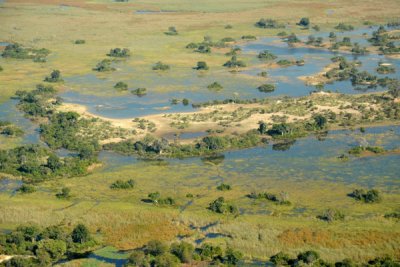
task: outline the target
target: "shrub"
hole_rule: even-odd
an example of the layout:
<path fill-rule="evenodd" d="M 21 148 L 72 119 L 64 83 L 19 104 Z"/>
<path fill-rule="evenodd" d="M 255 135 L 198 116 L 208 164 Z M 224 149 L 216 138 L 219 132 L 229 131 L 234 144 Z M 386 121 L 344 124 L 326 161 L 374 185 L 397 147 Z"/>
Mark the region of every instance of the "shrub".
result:
<path fill-rule="evenodd" d="M 77 41 L 76 39 L 74 43 L 77 44 L 84 44 L 87 42 L 85 40 L 79 39 Z"/>
<path fill-rule="evenodd" d="M 269 60 L 273 60 L 277 58 L 277 56 L 271 53 L 267 50 L 263 50 L 265 51 L 260 52 L 258 56 L 259 59 Z"/>
<path fill-rule="evenodd" d="M 4 50 L 3 49 L 2 57 L 6 58 L 25 59 L 33 59 L 33 61 L 38 62 L 44 62 L 47 60 L 45 59 L 50 53 L 50 51 L 44 48 L 38 49 L 26 48 L 21 45 L 17 43 L 13 43 L 6 46 Z"/>
<path fill-rule="evenodd" d="M 117 82 L 114 86 L 115 89 L 120 90 L 126 90 L 128 89 L 128 85 L 126 83 L 119 81 L 121 82 Z"/>
<path fill-rule="evenodd" d="M 224 28 L 227 29 L 231 29 L 234 27 L 232 25 L 228 24 L 227 26 L 226 24 Z"/>
<path fill-rule="evenodd" d="M 172 244 L 170 249 L 172 254 L 179 258 L 182 263 L 189 263 L 192 261 L 194 249 L 193 245 L 189 244 L 191 243 L 184 242 L 180 242 L 182 243 L 174 243 Z"/>
<path fill-rule="evenodd" d="M 176 267 L 180 266 L 180 264 L 179 260 L 176 256 L 169 253 L 165 253 L 156 257 L 154 261 L 154 266 L 165 267 Z"/>
<path fill-rule="evenodd" d="M 3 71 L 3 67 L 1 65 L 0 68 L 0 72 Z"/>
<path fill-rule="evenodd" d="M 298 40 L 298 37 L 293 33 L 289 35 L 285 38 L 287 43 L 290 44 L 297 43 L 301 42 L 299 38 Z"/>
<path fill-rule="evenodd" d="M 226 37 L 222 39 L 221 38 L 221 42 L 226 43 L 236 42 L 234 41 L 236 40 L 230 37 Z"/>
<path fill-rule="evenodd" d="M 312 28 L 316 31 L 320 31 L 320 27 L 318 25 L 314 25 Z"/>
<path fill-rule="evenodd" d="M 232 56 L 231 60 L 230 60 L 223 64 L 224 67 L 232 68 L 237 67 L 246 67 L 246 64 L 242 61 L 237 59 L 236 55 Z"/>
<path fill-rule="evenodd" d="M 351 193 L 350 192 L 349 196 L 359 201 L 362 201 L 366 203 L 372 203 L 379 202 L 383 199 L 382 198 L 380 194 L 379 191 L 378 191 L 374 189 L 367 191 L 366 191 L 362 189 L 356 189 Z"/>
<path fill-rule="evenodd" d="M 113 48 L 115 49 L 110 49 L 110 51 L 107 55 L 107 56 L 112 57 L 129 57 L 130 55 L 130 50 L 126 48 L 120 49 L 122 48 Z"/>
<path fill-rule="evenodd" d="M 178 32 L 174 26 L 171 26 L 169 27 L 167 32 L 163 32 L 167 35 L 178 35 Z"/>
<path fill-rule="evenodd" d="M 195 66 L 194 69 L 199 70 L 207 70 L 210 68 L 206 65 L 208 64 L 204 61 L 201 61 L 197 62 L 196 68 Z"/>
<path fill-rule="evenodd" d="M 224 214 L 229 214 L 238 215 L 239 212 L 236 206 L 235 206 L 225 203 L 225 201 L 223 197 L 219 197 L 219 198 L 210 203 L 208 209 L 214 212 Z"/>
<path fill-rule="evenodd" d="M 168 246 L 164 243 L 158 240 L 152 240 L 148 242 L 145 248 L 145 251 L 149 254 L 154 256 L 158 256 L 164 254 L 168 251 Z"/>
<path fill-rule="evenodd" d="M 276 62 L 279 66 L 283 66 L 283 67 L 292 65 L 294 63 L 286 59 L 281 59 L 283 60 L 280 60 Z"/>
<path fill-rule="evenodd" d="M 284 31 L 282 31 L 278 33 L 277 36 L 281 37 L 285 37 L 289 35 Z"/>
<path fill-rule="evenodd" d="M 165 198 L 161 198 L 161 196 L 159 192 L 156 192 L 148 194 L 148 196 L 152 203 L 162 205 L 175 205 L 176 203 L 174 199 L 170 197 Z"/>
<path fill-rule="evenodd" d="M 243 254 L 239 251 L 234 250 L 230 248 L 228 248 L 225 253 L 225 258 L 224 256 L 223 262 L 227 264 L 229 266 L 236 266 L 241 259 L 243 258 Z"/>
<path fill-rule="evenodd" d="M 12 137 L 19 137 L 23 135 L 24 133 L 24 131 L 18 127 L 13 125 L 9 125 L 11 126 L 0 127 L 0 134 Z"/>
<path fill-rule="evenodd" d="M 265 19 L 263 18 L 256 22 L 255 26 L 261 28 L 270 28 L 274 29 L 283 28 L 285 27 L 285 25 L 277 22 L 276 20 L 270 19 Z"/>
<path fill-rule="evenodd" d="M 187 45 L 186 44 L 186 48 L 190 49 L 194 49 L 198 48 L 199 45 L 196 43 L 192 43 L 194 42 L 190 43 Z"/>
<path fill-rule="evenodd" d="M 241 38 L 241 39 L 246 40 L 255 40 L 258 38 L 256 36 L 252 35 L 243 35 Z"/>
<path fill-rule="evenodd" d="M 257 89 L 261 92 L 267 93 L 275 91 L 276 87 L 276 85 L 272 84 L 264 84 L 260 86 Z"/>
<path fill-rule="evenodd" d="M 62 199 L 69 199 L 71 197 L 70 192 L 71 190 L 69 188 L 65 187 L 61 189 L 61 192 L 57 193 L 56 196 L 57 198 Z"/>
<path fill-rule="evenodd" d="M 310 25 L 310 19 L 306 17 L 303 17 L 303 19 L 302 17 L 298 23 L 299 26 L 307 27 L 307 29 Z"/>
<path fill-rule="evenodd" d="M 343 213 L 337 210 L 333 209 L 328 209 L 321 215 L 320 215 L 316 217 L 324 221 L 331 222 L 339 220 L 344 220 L 344 216 L 345 217 Z"/>
<path fill-rule="evenodd" d="M 307 264 L 311 264 L 319 259 L 320 257 L 318 253 L 314 251 L 310 250 L 310 251 L 303 252 L 298 254 L 297 259 L 300 261 L 302 261 Z"/>
<path fill-rule="evenodd" d="M 189 100 L 185 98 L 183 99 L 182 100 L 182 104 L 185 106 L 189 105 Z"/>
<path fill-rule="evenodd" d="M 104 59 L 98 63 L 97 64 L 95 68 L 93 68 L 94 71 L 103 72 L 111 71 L 115 71 L 115 67 L 114 69 L 111 65 L 112 61 L 108 59 Z"/>
<path fill-rule="evenodd" d="M 209 45 L 200 44 L 202 45 L 198 45 L 197 50 L 196 48 L 195 52 L 202 53 L 206 54 L 211 53 L 211 49 Z"/>
<path fill-rule="evenodd" d="M 113 189 L 130 189 L 134 188 L 135 184 L 134 180 L 131 179 L 126 181 L 121 180 L 117 180 L 110 185 L 110 188 Z"/>
<path fill-rule="evenodd" d="M 288 265 L 288 263 L 290 259 L 289 255 L 286 254 L 282 252 L 280 252 L 270 257 L 270 261 L 277 266 L 283 266 Z"/>
<path fill-rule="evenodd" d="M 23 194 L 27 194 L 32 193 L 36 191 L 36 189 L 33 185 L 27 184 L 23 184 L 17 191 Z"/>
<path fill-rule="evenodd" d="M 132 90 L 131 93 L 138 96 L 143 96 L 147 94 L 147 89 L 145 88 L 139 88 Z"/>
<path fill-rule="evenodd" d="M 228 191 L 232 189 L 230 185 L 228 184 L 223 183 L 221 184 L 218 186 L 217 185 L 217 190 L 222 191 Z"/>
<path fill-rule="evenodd" d="M 335 25 L 335 29 L 342 31 L 350 31 L 354 30 L 354 27 L 352 25 L 343 23 L 339 23 L 336 27 Z"/>
<path fill-rule="evenodd" d="M 380 74 L 384 74 L 395 73 L 395 68 L 393 66 L 385 65 L 379 65 L 377 69 L 375 70 Z"/>
<path fill-rule="evenodd" d="M 87 227 L 83 224 L 78 224 L 73 230 L 71 235 L 73 243 L 84 243 L 89 241 L 92 239 L 89 231 Z"/>
<path fill-rule="evenodd" d="M 155 70 L 159 70 L 163 71 L 171 69 L 170 68 L 170 66 L 161 62 L 160 60 L 159 62 L 158 62 L 154 65 L 153 65 L 152 69 Z"/>
<path fill-rule="evenodd" d="M 223 87 L 220 83 L 216 82 L 214 82 L 206 87 L 209 88 L 207 89 L 218 91 L 223 89 Z"/>
<path fill-rule="evenodd" d="M 63 80 L 61 76 L 61 72 L 58 70 L 53 70 L 51 74 L 44 79 L 45 82 L 49 82 L 53 83 L 58 82 L 63 82 Z"/>

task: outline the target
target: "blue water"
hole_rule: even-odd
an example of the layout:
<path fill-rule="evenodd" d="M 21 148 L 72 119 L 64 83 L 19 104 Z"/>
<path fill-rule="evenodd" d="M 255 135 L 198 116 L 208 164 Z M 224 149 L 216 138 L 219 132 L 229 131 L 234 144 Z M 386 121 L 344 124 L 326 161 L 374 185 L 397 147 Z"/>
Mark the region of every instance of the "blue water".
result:
<path fill-rule="evenodd" d="M 346 154 L 349 149 L 361 143 L 373 146 L 378 145 L 390 150 L 400 148 L 400 126 L 391 126 L 389 127 L 381 127 L 367 128 L 365 133 L 347 130 L 332 131 L 321 141 L 314 136 L 299 139 L 285 151 L 274 150 L 272 145 L 235 151 L 226 152 L 217 165 L 222 174 L 219 178 L 228 183 L 230 179 L 241 175 L 255 179 L 265 179 L 266 175 L 272 178 L 302 180 L 321 180 L 346 183 L 350 184 L 354 183 L 372 187 L 399 188 L 400 154 L 365 157 L 352 157 L 347 161 L 342 161 L 336 158 L 342 154 Z M 123 166 L 134 164 L 138 166 L 149 164 L 158 164 L 163 168 L 166 164 L 171 172 L 178 171 L 186 165 L 203 165 L 204 169 L 201 173 L 193 173 L 193 175 L 204 176 L 205 169 L 215 166 L 199 158 L 175 159 L 165 159 L 158 163 L 142 161 L 138 161 L 135 156 L 124 156 L 109 152 L 100 152 L 100 159 L 107 164 L 104 171 L 114 171 Z M 209 179 L 213 177 L 203 177 Z"/>
<path fill-rule="evenodd" d="M 0 120 L 9 121 L 19 127 L 24 131 L 24 135 L 22 143 L 26 144 L 33 143 L 40 143 L 40 138 L 38 130 L 38 125 L 35 124 L 28 119 L 24 117 L 22 113 L 17 109 L 16 105 L 18 102 L 18 100 L 10 100 L 5 102 L 0 105 Z"/>
<path fill-rule="evenodd" d="M 65 78 L 67 85 L 73 88 L 79 88 L 79 92 L 75 91 L 67 91 L 61 95 L 66 101 L 86 105 L 90 112 L 106 117 L 117 118 L 127 118 L 159 113 L 192 111 L 192 106 L 172 105 L 170 100 L 186 98 L 195 103 L 232 98 L 248 99 L 287 95 L 296 97 L 307 95 L 314 90 L 314 86 L 307 86 L 297 77 L 312 75 L 318 73 L 327 65 L 331 63 L 331 58 L 336 55 L 344 56 L 350 61 L 357 60 L 361 62 L 360 70 L 365 70 L 379 77 L 399 78 L 399 73 L 384 75 L 377 74 L 375 70 L 380 62 L 390 63 L 400 72 L 400 60 L 385 57 L 381 55 L 371 54 L 355 56 L 349 53 L 332 52 L 327 50 L 308 48 L 291 48 L 278 37 L 267 37 L 241 45 L 242 52 L 239 56 L 247 61 L 250 68 L 238 73 L 231 73 L 226 69 L 222 68 L 201 72 L 186 68 L 171 66 L 171 70 L 162 73 L 152 71 L 151 66 L 143 68 L 127 66 L 123 61 L 114 64 L 118 71 L 107 74 L 92 73 Z M 261 61 L 256 58 L 257 53 L 266 49 L 278 56 L 278 59 L 305 59 L 305 66 L 292 66 L 284 68 L 268 69 L 253 66 L 260 65 Z M 367 39 L 377 27 L 369 27 L 347 32 L 336 32 L 338 40 L 346 36 L 350 37 L 352 42 L 356 41 L 363 45 L 368 44 Z M 351 94 L 363 93 L 364 91 L 355 90 L 350 81 L 340 81 L 325 85 L 326 90 L 334 91 Z M 140 97 L 133 95 L 128 92 L 122 93 L 115 90 L 112 86 L 118 81 L 124 81 L 128 83 L 130 90 L 140 87 L 147 87 L 147 95 Z M 263 83 L 256 75 L 263 71 L 268 71 L 268 79 L 264 82 L 277 84 L 277 89 L 271 93 L 260 93 L 256 88 Z M 215 81 L 221 83 L 224 88 L 217 92 L 208 90 L 207 86 Z M 314 36 L 327 38 L 328 33 L 312 32 Z M 381 91 L 386 89 L 378 87 L 370 90 Z M 299 39 L 306 40 L 308 35 L 302 35 Z"/>

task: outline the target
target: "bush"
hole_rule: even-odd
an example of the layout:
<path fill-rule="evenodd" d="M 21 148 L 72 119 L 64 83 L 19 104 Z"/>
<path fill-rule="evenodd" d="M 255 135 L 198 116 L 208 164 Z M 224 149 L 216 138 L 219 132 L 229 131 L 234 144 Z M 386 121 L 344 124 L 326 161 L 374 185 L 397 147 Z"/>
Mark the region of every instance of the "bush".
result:
<path fill-rule="evenodd" d="M 228 191 L 232 189 L 230 185 L 228 184 L 223 183 L 221 184 L 218 186 L 217 185 L 217 190 L 222 191 Z"/>
<path fill-rule="evenodd" d="M 298 24 L 300 26 L 307 27 L 307 29 L 310 25 L 310 19 L 306 17 L 302 17 L 304 18 L 301 18 Z"/>
<path fill-rule="evenodd" d="M 86 41 L 82 39 L 78 39 L 77 41 L 76 39 L 74 43 L 77 44 L 85 44 L 86 42 Z"/>
<path fill-rule="evenodd" d="M 148 242 L 145 248 L 145 251 L 149 254 L 153 256 L 158 256 L 164 254 L 168 251 L 168 246 L 164 243 L 160 241 L 156 240 L 152 240 Z"/>
<path fill-rule="evenodd" d="M 18 127 L 13 125 L 9 126 L 1 127 L 0 125 L 0 134 L 5 135 L 12 137 L 19 137 L 23 135 L 24 133 L 24 131 Z"/>
<path fill-rule="evenodd" d="M 111 71 L 115 71 L 115 68 L 111 66 L 112 61 L 108 59 L 103 59 L 102 61 L 97 64 L 95 68 L 93 68 L 94 71 L 103 72 Z"/>
<path fill-rule="evenodd" d="M 379 65 L 377 69 L 375 70 L 380 74 L 384 74 L 395 73 L 395 68 L 393 66 L 383 65 Z"/>
<path fill-rule="evenodd" d="M 170 66 L 161 62 L 161 61 L 157 62 L 152 68 L 154 70 L 159 70 L 163 71 L 171 69 L 170 68 Z"/>
<path fill-rule="evenodd" d="M 160 255 L 155 258 L 154 263 L 155 265 L 153 266 L 164 267 L 176 267 L 180 266 L 180 264 L 179 260 L 176 256 L 169 253 L 165 253 Z"/>
<path fill-rule="evenodd" d="M 62 199 L 69 199 L 71 197 L 70 192 L 71 190 L 69 188 L 65 187 L 61 189 L 61 192 L 57 193 L 56 196 L 57 198 Z"/>
<path fill-rule="evenodd" d="M 223 197 L 219 197 L 219 198 L 210 203 L 208 209 L 214 212 L 224 214 L 229 214 L 238 215 L 239 212 L 236 206 L 230 205 L 226 203 Z"/>
<path fill-rule="evenodd" d="M 301 42 L 299 38 L 293 33 L 289 35 L 285 38 L 285 39 L 288 44 L 298 43 Z"/>
<path fill-rule="evenodd" d="M 182 100 L 182 104 L 185 106 L 189 105 L 189 100 L 185 98 L 183 99 Z"/>
<path fill-rule="evenodd" d="M 2 66 L 0 66 L 0 72 L 4 70 Z"/>
<path fill-rule="evenodd" d="M 83 224 L 78 224 L 73 230 L 71 235 L 73 243 L 84 243 L 89 241 L 92 239 L 89 231 L 87 227 Z"/>
<path fill-rule="evenodd" d="M 187 45 L 186 46 L 187 49 L 195 49 L 199 47 L 200 46 L 196 43 L 192 43 L 194 42 L 190 43 Z"/>
<path fill-rule="evenodd" d="M 167 35 L 178 35 L 178 32 L 174 26 L 171 26 L 169 27 L 167 32 L 163 32 Z"/>
<path fill-rule="evenodd" d="M 292 65 L 294 63 L 286 59 L 281 59 L 283 60 L 280 60 L 276 62 L 279 66 L 283 66 L 283 67 Z"/>
<path fill-rule="evenodd" d="M 265 51 L 260 52 L 258 56 L 259 59 L 268 60 L 273 60 L 277 58 L 277 56 L 271 53 L 267 50 L 263 50 Z"/>
<path fill-rule="evenodd" d="M 223 89 L 223 87 L 220 83 L 216 82 L 214 82 L 206 87 L 209 88 L 207 89 L 218 91 Z"/>
<path fill-rule="evenodd" d="M 241 259 L 243 258 L 243 254 L 239 251 L 234 250 L 230 248 L 228 248 L 225 253 L 225 256 L 223 262 L 227 264 L 229 266 L 236 266 Z"/>
<path fill-rule="evenodd" d="M 345 217 L 343 213 L 337 210 L 333 209 L 328 209 L 321 215 L 316 217 L 324 221 L 331 222 L 339 220 L 344 220 L 344 216 Z"/>
<path fill-rule="evenodd" d="M 238 58 L 234 55 L 235 56 L 232 56 L 231 60 L 230 60 L 223 64 L 224 67 L 232 68 L 237 67 L 246 67 L 246 65 L 243 61 L 239 60 L 236 59 Z"/>
<path fill-rule="evenodd" d="M 171 197 L 161 198 L 161 196 L 159 192 L 155 192 L 153 193 L 149 193 L 148 196 L 151 202 L 157 205 L 157 204 L 162 205 L 170 205 L 172 206 L 176 204 L 176 201 Z"/>
<path fill-rule="evenodd" d="M 120 90 L 126 90 L 128 89 L 128 85 L 126 83 L 119 81 L 121 82 L 117 82 L 114 86 L 115 89 Z"/>
<path fill-rule="evenodd" d="M 303 262 L 307 264 L 311 264 L 319 259 L 320 257 L 318 253 L 314 251 L 305 251 L 307 252 L 303 252 L 299 254 L 298 254 L 297 258 L 298 260 Z"/>
<path fill-rule="evenodd" d="M 207 70 L 210 68 L 206 65 L 208 64 L 204 61 L 201 61 L 197 62 L 196 68 L 195 66 L 194 69 L 199 70 Z"/>
<path fill-rule="evenodd" d="M 134 188 L 135 184 L 134 180 L 131 179 L 126 181 L 120 180 L 118 180 L 112 183 L 110 186 L 111 189 L 130 189 Z"/>
<path fill-rule="evenodd" d="M 172 244 L 170 249 L 172 254 L 179 258 L 179 260 L 183 263 L 189 263 L 192 261 L 194 249 L 193 245 L 190 244 L 186 242 L 183 242 L 179 243 L 174 243 Z"/>
<path fill-rule="evenodd" d="M 131 91 L 132 94 L 139 96 L 143 96 L 147 94 L 147 89 L 145 88 L 138 88 L 136 89 Z"/>
<path fill-rule="evenodd" d="M 202 45 L 198 45 L 197 50 L 196 48 L 195 52 L 206 54 L 211 53 L 211 49 L 209 45 L 205 45 L 201 44 Z"/>
<path fill-rule="evenodd" d="M 110 51 L 107 55 L 107 56 L 112 57 L 129 57 L 130 55 L 130 50 L 126 48 L 120 49 L 122 48 L 113 48 L 115 49 L 110 49 Z"/>
<path fill-rule="evenodd" d="M 276 85 L 272 84 L 264 84 L 260 86 L 257 89 L 261 92 L 267 93 L 275 91 L 276 87 Z"/>
<path fill-rule="evenodd" d="M 335 25 L 335 29 L 342 31 L 350 31 L 354 30 L 354 27 L 352 25 L 343 23 L 339 23 L 336 27 Z"/>
<path fill-rule="evenodd" d="M 283 266 L 288 265 L 288 263 L 290 259 L 289 255 L 286 254 L 282 252 L 280 252 L 270 257 L 270 260 L 274 265 L 279 266 Z"/>
<path fill-rule="evenodd" d="M 36 189 L 33 185 L 27 184 L 23 184 L 17 191 L 23 194 L 26 194 L 33 193 L 37 190 Z"/>
<path fill-rule="evenodd" d="M 246 40 L 255 40 L 258 38 L 256 36 L 252 35 L 243 35 L 241 38 L 241 39 Z"/>
<path fill-rule="evenodd" d="M 351 193 L 348 195 L 356 200 L 361 201 L 362 201 L 366 203 L 372 203 L 379 202 L 383 199 L 382 198 L 380 194 L 379 191 L 378 191 L 374 189 L 367 191 L 366 191 L 362 189 L 356 189 Z"/>
<path fill-rule="evenodd" d="M 58 70 L 53 70 L 51 74 L 44 79 L 45 82 L 55 83 L 56 82 L 63 82 L 63 80 L 61 76 L 61 72 Z"/>
<path fill-rule="evenodd" d="M 50 51 L 44 48 L 38 49 L 26 48 L 21 45 L 17 43 L 13 43 L 6 46 L 4 50 L 3 49 L 2 57 L 6 58 L 25 59 L 33 59 L 33 61 L 38 62 L 42 62 L 46 61 L 46 57 L 50 54 Z"/>
<path fill-rule="evenodd" d="M 271 19 L 267 19 L 261 18 L 255 25 L 256 27 L 263 28 L 270 28 L 274 29 L 283 28 L 286 26 L 283 24 L 279 23 L 275 20 Z"/>

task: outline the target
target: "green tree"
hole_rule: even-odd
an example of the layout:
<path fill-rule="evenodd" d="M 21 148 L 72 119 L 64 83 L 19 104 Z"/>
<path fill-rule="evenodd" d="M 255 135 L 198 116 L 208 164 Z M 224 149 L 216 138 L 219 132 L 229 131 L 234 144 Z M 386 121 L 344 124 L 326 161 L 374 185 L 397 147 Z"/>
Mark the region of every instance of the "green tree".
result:
<path fill-rule="evenodd" d="M 91 240 L 91 236 L 89 231 L 87 227 L 83 224 L 78 224 L 73 230 L 71 236 L 74 243 L 84 243 Z"/>

